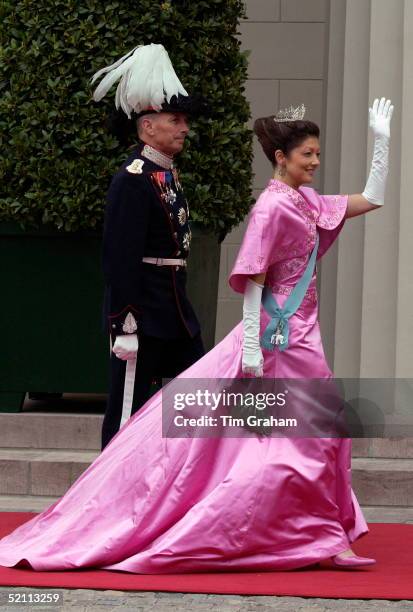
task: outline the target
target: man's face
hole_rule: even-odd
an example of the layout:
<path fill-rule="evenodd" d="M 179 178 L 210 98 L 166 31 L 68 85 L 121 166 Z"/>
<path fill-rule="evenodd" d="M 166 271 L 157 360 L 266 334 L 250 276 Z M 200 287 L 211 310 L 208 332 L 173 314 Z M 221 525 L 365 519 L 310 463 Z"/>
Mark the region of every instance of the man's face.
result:
<path fill-rule="evenodd" d="M 162 113 L 146 115 L 142 118 L 140 135 L 143 141 L 166 154 L 172 156 L 181 152 L 183 148 L 185 139 L 190 129 L 187 115 L 183 113 L 178 113 L 160 112 Z"/>

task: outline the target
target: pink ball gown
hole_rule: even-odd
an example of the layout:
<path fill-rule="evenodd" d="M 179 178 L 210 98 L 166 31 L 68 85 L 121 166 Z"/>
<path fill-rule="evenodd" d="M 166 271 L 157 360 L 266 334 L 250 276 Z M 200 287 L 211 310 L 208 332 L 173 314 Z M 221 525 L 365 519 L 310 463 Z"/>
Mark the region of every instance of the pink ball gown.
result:
<path fill-rule="evenodd" d="M 100 568 L 147 574 L 191 572 L 285 570 L 306 566 L 341 552 L 369 530 L 351 486 L 351 440 L 335 438 L 298 438 L 253 436 L 237 438 L 162 438 L 162 408 L 160 391 L 149 400 L 124 426 L 111 442 L 60 500 L 0 541 L 0 564 L 6 566 L 29 565 L 35 570 L 61 570 L 79 568 Z M 338 235 L 344 223 L 348 196 L 320 196 L 311 188 L 296 190 L 272 179 L 252 209 L 247 230 L 229 281 L 234 291 L 243 292 L 248 275 L 267 271 L 266 281 L 281 306 L 302 273 L 314 245 L 317 230 L 320 237 L 319 256 L 323 255 Z M 332 374 L 326 363 L 317 318 L 316 274 L 299 309 L 290 321 L 289 348 L 283 352 L 264 350 L 264 376 L 284 378 L 331 378 Z M 219 344 L 182 374 L 183 378 L 233 378 L 241 376 L 243 329 L 241 321 Z M 268 323 L 268 315 L 261 311 L 262 332 Z"/>

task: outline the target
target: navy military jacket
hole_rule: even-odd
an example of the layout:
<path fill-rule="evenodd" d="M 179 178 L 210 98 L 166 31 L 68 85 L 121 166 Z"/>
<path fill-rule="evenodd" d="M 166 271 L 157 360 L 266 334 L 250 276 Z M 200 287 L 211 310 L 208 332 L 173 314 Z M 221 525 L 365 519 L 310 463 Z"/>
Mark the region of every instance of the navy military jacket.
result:
<path fill-rule="evenodd" d="M 187 259 L 189 252 L 191 235 L 188 220 L 189 211 L 176 171 L 166 170 L 141 155 L 143 144 L 137 146 L 113 178 L 108 192 L 105 216 L 103 244 L 103 268 L 105 280 L 104 318 L 106 327 L 113 337 L 124 333 L 123 326 L 128 312 L 132 313 L 137 323 L 137 332 L 165 339 L 195 336 L 200 330 L 199 323 L 186 294 L 186 268 L 173 266 L 160 266 L 142 262 L 142 257 L 155 257 Z"/>

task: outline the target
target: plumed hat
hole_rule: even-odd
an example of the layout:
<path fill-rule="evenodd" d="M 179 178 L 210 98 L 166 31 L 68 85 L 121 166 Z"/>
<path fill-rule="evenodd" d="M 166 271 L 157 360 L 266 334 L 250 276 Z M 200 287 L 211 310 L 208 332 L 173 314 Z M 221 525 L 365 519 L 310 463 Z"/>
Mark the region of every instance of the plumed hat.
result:
<path fill-rule="evenodd" d="M 94 92 L 93 99 L 100 102 L 115 82 L 119 81 L 116 92 L 115 103 L 117 109 L 121 108 L 130 120 L 132 112 L 139 116 L 150 113 L 159 112 L 183 112 L 189 114 L 199 114 L 202 110 L 203 103 L 199 97 L 189 96 L 176 74 L 168 54 L 162 44 L 150 44 L 142 46 L 138 46 L 111 65 L 100 70 L 93 75 L 91 82 L 94 83 L 100 76 L 105 75 Z"/>

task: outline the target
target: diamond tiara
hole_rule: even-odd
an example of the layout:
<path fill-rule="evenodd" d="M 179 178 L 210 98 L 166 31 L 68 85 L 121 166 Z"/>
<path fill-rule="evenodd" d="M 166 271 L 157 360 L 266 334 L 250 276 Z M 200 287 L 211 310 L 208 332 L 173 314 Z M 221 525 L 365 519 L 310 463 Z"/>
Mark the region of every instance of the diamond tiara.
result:
<path fill-rule="evenodd" d="M 302 104 L 297 107 L 291 106 L 285 109 L 278 111 L 274 118 L 274 122 L 286 122 L 291 121 L 302 120 L 305 114 L 306 110 L 305 106 L 306 105 Z"/>

